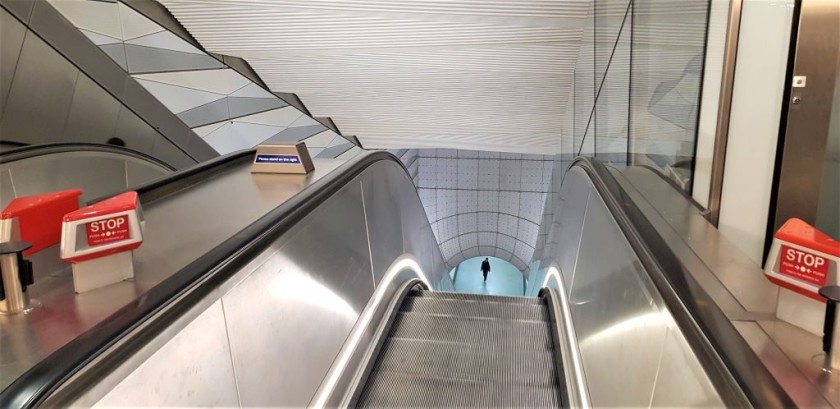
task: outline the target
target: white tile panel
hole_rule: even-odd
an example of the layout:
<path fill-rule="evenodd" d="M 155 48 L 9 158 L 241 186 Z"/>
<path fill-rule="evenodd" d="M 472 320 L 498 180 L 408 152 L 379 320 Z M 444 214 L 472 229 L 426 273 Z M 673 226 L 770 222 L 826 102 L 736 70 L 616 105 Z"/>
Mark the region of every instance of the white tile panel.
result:
<path fill-rule="evenodd" d="M 519 218 L 512 216 L 504 214 L 499 214 L 499 223 L 498 232 L 505 235 L 512 237 L 517 237 L 518 231 L 518 226 Z"/>
<path fill-rule="evenodd" d="M 478 160 L 474 159 L 462 159 L 458 158 L 457 165 L 458 189 L 475 189 L 478 185 L 477 181 L 478 177 Z"/>
<path fill-rule="evenodd" d="M 534 250 L 530 247 L 521 241 L 517 241 L 514 252 L 514 255 L 522 261 L 526 263 L 530 262 L 533 256 Z"/>
<path fill-rule="evenodd" d="M 519 215 L 520 199 L 521 194 L 518 192 L 514 192 L 504 191 L 499 193 L 499 212 L 508 214 L 513 215 Z"/>
<path fill-rule="evenodd" d="M 458 168 L 457 159 L 447 159 L 437 158 L 437 164 L 436 187 L 441 188 L 457 188 L 458 175 L 457 174 Z"/>
<path fill-rule="evenodd" d="M 437 208 L 438 218 L 440 219 L 455 215 L 457 212 L 457 190 L 437 189 Z"/>
<path fill-rule="evenodd" d="M 82 29 L 79 30 L 96 45 L 101 46 L 99 45 L 116 44 L 123 42 L 121 39 L 112 37 L 89 31 Z"/>
<path fill-rule="evenodd" d="M 460 249 L 459 244 L 457 239 L 452 239 L 445 242 L 441 246 L 441 250 L 445 259 L 449 260 L 459 255 L 460 253 Z"/>
<path fill-rule="evenodd" d="M 457 190 L 457 209 L 458 213 L 469 213 L 478 211 L 478 203 L 480 192 L 473 190 Z"/>
<path fill-rule="evenodd" d="M 525 220 L 519 219 L 518 230 L 517 238 L 525 243 L 536 243 L 539 228 L 537 224 L 530 222 Z"/>
<path fill-rule="evenodd" d="M 522 162 L 518 160 L 500 160 L 500 190 L 510 190 L 517 191 L 521 189 L 521 170 Z"/>
<path fill-rule="evenodd" d="M 462 251 L 473 248 L 476 248 L 478 245 L 478 233 L 468 233 L 459 237 L 460 245 Z M 465 257 L 469 257 L 466 254 Z"/>
<path fill-rule="evenodd" d="M 478 230 L 488 232 L 495 232 L 498 228 L 498 224 L 499 214 L 490 212 L 479 212 L 477 218 L 478 216 Z"/>
<path fill-rule="evenodd" d="M 536 161 L 532 160 L 528 161 L 522 160 L 521 179 L 521 189 L 524 191 L 542 191 L 543 181 L 543 170 L 542 161 Z"/>
<path fill-rule="evenodd" d="M 145 88 L 173 113 L 179 113 L 226 97 L 219 94 L 176 86 L 157 82 L 142 80 L 137 81 Z"/>
<path fill-rule="evenodd" d="M 499 212 L 499 192 L 495 191 L 482 191 L 481 196 L 478 200 L 478 210 L 482 211 Z"/>
<path fill-rule="evenodd" d="M 216 123 L 195 128 L 192 128 L 193 132 L 194 132 L 201 137 L 204 137 L 208 135 L 217 130 L 223 126 L 229 123 L 231 121 L 222 121 Z"/>
<path fill-rule="evenodd" d="M 468 259 L 476 257 L 478 257 L 481 255 L 480 251 L 478 247 L 473 247 L 463 250 L 462 253 L 464 259 Z"/>
<path fill-rule="evenodd" d="M 513 253 L 515 246 L 516 240 L 512 237 L 499 234 L 497 237 L 497 242 L 496 247 L 504 250 L 511 254 Z"/>
<path fill-rule="evenodd" d="M 439 241 L 446 241 L 456 237 L 459 233 L 458 224 L 458 216 L 453 216 L 440 220 L 438 223 Z"/>
<path fill-rule="evenodd" d="M 478 182 L 478 189 L 498 190 L 499 186 L 500 161 L 491 159 L 479 159 Z"/>
<path fill-rule="evenodd" d="M 520 209 L 519 216 L 533 222 L 538 223 L 542 217 L 546 194 L 545 193 L 527 192 L 522 192 L 520 200 Z"/>
<path fill-rule="evenodd" d="M 495 247 L 497 243 L 497 238 L 498 234 L 491 232 L 479 232 L 478 235 L 479 246 Z"/>
<path fill-rule="evenodd" d="M 460 214 L 457 216 L 458 224 L 458 228 L 459 234 L 464 234 L 470 232 L 474 232 L 478 230 L 477 217 L 477 213 L 469 213 L 465 214 Z"/>

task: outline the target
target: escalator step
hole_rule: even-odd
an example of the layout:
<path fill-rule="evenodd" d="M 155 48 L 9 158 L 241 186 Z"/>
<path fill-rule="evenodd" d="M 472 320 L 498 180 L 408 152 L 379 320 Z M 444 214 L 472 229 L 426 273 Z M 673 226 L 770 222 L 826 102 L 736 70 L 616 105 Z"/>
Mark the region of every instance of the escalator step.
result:
<path fill-rule="evenodd" d="M 540 298 L 528 297 L 518 297 L 459 293 L 436 291 L 414 290 L 409 294 L 414 297 L 425 297 L 439 299 L 457 300 L 483 302 L 501 302 L 527 305 L 531 304 L 536 305 L 540 305 L 544 303 Z"/>
<path fill-rule="evenodd" d="M 516 383 L 446 379 L 411 374 L 383 373 L 374 384 L 368 384 L 359 399 L 358 406 L 363 407 L 446 407 L 461 406 L 484 407 L 560 407 L 557 389 L 551 386 L 527 385 Z"/>
<path fill-rule="evenodd" d="M 486 380 L 511 384 L 555 386 L 557 382 L 556 371 L 552 351 L 542 348 L 517 348 L 502 350 L 491 347 L 484 348 L 474 345 L 392 338 L 382 351 L 379 363 L 375 370 L 380 374 L 391 373 L 398 373 L 427 376 L 442 379 L 448 379 L 477 382 L 481 382 Z"/>
<path fill-rule="evenodd" d="M 463 316 L 509 320 L 527 320 L 545 322 L 548 318 L 546 305 L 524 304 L 501 302 L 479 302 L 450 299 L 435 299 L 423 297 L 408 297 L 401 307 L 401 311 L 422 313 L 429 315 L 444 315 Z"/>
<path fill-rule="evenodd" d="M 439 316 L 410 312 L 399 312 L 396 317 L 390 335 L 394 338 L 419 339 L 466 344 L 487 345 L 493 345 L 499 348 L 519 348 L 523 347 L 540 348 L 552 348 L 552 342 L 549 328 L 544 322 L 503 320 L 491 320 L 471 317 L 451 316 Z"/>

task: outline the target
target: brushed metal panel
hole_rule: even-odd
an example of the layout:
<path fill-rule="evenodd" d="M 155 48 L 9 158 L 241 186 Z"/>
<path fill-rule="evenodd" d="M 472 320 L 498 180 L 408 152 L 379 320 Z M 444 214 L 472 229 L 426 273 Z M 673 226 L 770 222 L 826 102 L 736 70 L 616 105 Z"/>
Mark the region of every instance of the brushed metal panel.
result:
<path fill-rule="evenodd" d="M 225 317 L 221 301 L 217 301 L 201 314 L 94 405 L 94 407 L 136 406 L 141 404 L 145 406 L 172 407 L 176 406 L 223 407 L 240 406 L 225 326 Z"/>
<path fill-rule="evenodd" d="M 28 29 L 4 9 L 0 8 L 0 117 L 2 117 L 6 99 L 10 90 L 25 35 Z"/>
<path fill-rule="evenodd" d="M 717 394 L 712 384 L 706 375 L 703 369 L 691 352 L 691 348 L 676 327 L 670 326 L 662 351 L 663 355 L 650 404 L 651 407 L 725 407 L 724 403 Z M 688 383 L 687 379 L 692 379 Z"/>
<path fill-rule="evenodd" d="M 133 161 L 126 161 L 126 187 L 130 189 L 135 186 L 154 180 L 170 173 L 169 171 L 156 167 L 152 167 Z"/>
<path fill-rule="evenodd" d="M 287 233 L 288 240 L 275 255 L 224 296 L 223 300 L 239 389 L 243 406 L 303 406 L 309 403 L 373 291 L 361 196 L 360 184 L 355 182 L 348 185 Z"/>
<path fill-rule="evenodd" d="M 16 197 L 14 187 L 11 179 L 11 175 L 8 169 L 0 169 L 0 208 L 6 209 L 4 208 Z"/>
<path fill-rule="evenodd" d="M 569 298 L 581 354 L 593 405 L 598 406 L 648 406 L 653 388 L 669 316 L 662 305 L 662 301 L 612 217 L 599 197 L 591 195 L 584 225 L 579 257 Z"/>
<path fill-rule="evenodd" d="M 9 167 L 16 194 L 22 196 L 66 189 L 83 188 L 82 201 L 114 193 L 125 189 L 126 185 L 125 168 L 124 159 L 116 157 L 101 156 L 75 152 L 64 154 L 58 161 L 53 155 L 32 158 L 17 166 Z"/>
<path fill-rule="evenodd" d="M 117 125 L 117 118 L 123 105 L 104 90 L 97 84 L 84 74 L 80 74 L 77 80 L 64 132 L 64 137 L 66 141 L 81 142 L 104 143 L 113 136 Z M 148 154 L 151 150 L 151 142 L 145 146 L 129 143 L 125 136 L 119 136 L 126 141 L 126 146 Z"/>
<path fill-rule="evenodd" d="M 403 209 L 403 205 L 408 205 L 410 200 L 418 200 L 413 186 L 406 176 L 396 172 L 398 164 L 379 163 L 372 166 L 361 181 L 362 190 L 364 195 L 364 214 L 366 219 L 370 243 L 371 261 L 373 269 L 374 281 L 378 283 L 384 275 L 387 269 L 396 258 L 404 253 L 404 237 L 411 233 L 412 226 L 402 224 L 403 211 L 415 209 Z"/>
<path fill-rule="evenodd" d="M 59 142 L 63 140 L 64 127 L 79 72 L 76 68 L 33 33 L 29 31 L 24 40 L 15 77 L 10 89 L 0 125 L 0 135 L 9 135 L 9 139 L 32 144 Z"/>
<path fill-rule="evenodd" d="M 592 188 L 588 178 L 582 170 L 574 168 L 567 173 L 560 190 L 557 206 L 560 208 L 555 211 L 555 219 L 558 224 L 548 242 L 556 243 L 557 248 L 555 257 L 566 285 L 567 292 L 571 291 L 575 275 L 585 216 L 587 211 Z"/>

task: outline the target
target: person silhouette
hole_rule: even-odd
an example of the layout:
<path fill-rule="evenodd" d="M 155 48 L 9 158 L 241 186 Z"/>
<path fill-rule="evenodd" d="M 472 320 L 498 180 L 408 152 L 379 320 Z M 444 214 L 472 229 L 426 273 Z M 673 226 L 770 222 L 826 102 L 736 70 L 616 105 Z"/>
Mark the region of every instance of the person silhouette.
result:
<path fill-rule="evenodd" d="M 480 268 L 483 274 L 484 282 L 488 281 L 487 280 L 488 273 L 491 271 L 491 267 L 489 262 L 489 258 L 485 258 L 485 260 L 481 263 L 481 267 Z"/>

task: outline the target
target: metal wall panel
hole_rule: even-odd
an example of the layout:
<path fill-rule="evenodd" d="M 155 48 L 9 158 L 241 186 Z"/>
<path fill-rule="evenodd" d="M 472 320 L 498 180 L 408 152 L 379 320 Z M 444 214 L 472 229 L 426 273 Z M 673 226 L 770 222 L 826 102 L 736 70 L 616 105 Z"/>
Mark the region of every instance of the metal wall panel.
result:
<path fill-rule="evenodd" d="M 309 403 L 373 291 L 360 183 L 354 182 L 345 187 L 330 200 L 288 232 L 289 241 L 281 246 L 276 254 L 223 297 L 228 329 L 243 406 L 304 406 Z"/>
<path fill-rule="evenodd" d="M 14 78 L 0 124 L 0 132 L 4 139 L 28 143 L 44 143 L 56 141 L 56 135 L 62 135 L 79 71 L 33 33 L 27 32 Z"/>
<path fill-rule="evenodd" d="M 26 27 L 4 9 L 0 8 L 0 119 L 2 115 L 15 71 L 26 31 Z"/>
<path fill-rule="evenodd" d="M 66 124 L 64 130 L 64 139 L 68 141 L 81 142 L 104 143 L 113 136 L 117 125 L 117 119 L 123 105 L 85 75 L 79 75 L 76 84 Z M 150 152 L 153 139 L 144 138 L 148 140 L 145 145 L 132 143 L 126 146 L 142 152 Z M 126 135 L 120 135 L 119 137 L 126 141 Z"/>
<path fill-rule="evenodd" d="M 225 317 L 221 301 L 217 301 L 208 308 L 94 405 L 96 407 L 139 406 L 171 407 L 186 406 L 213 407 L 231 407 L 240 405 L 225 326 Z M 171 365 L 176 361 L 180 365 Z"/>

